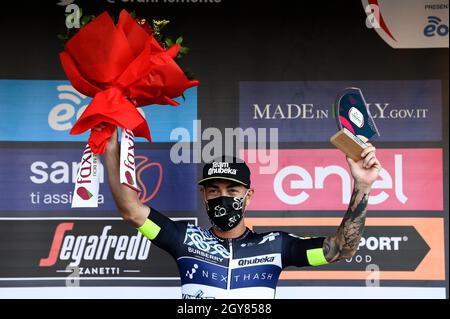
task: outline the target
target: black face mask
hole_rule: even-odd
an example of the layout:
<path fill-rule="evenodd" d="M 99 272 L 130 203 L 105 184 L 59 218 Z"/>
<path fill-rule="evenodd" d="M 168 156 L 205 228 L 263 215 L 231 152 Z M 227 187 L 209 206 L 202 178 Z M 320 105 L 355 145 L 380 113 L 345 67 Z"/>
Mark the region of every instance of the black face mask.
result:
<path fill-rule="evenodd" d="M 243 216 L 243 210 L 244 200 L 248 192 L 248 190 L 244 197 L 244 198 L 234 197 L 230 197 L 222 196 L 207 200 L 207 212 L 212 224 L 218 228 L 223 231 L 227 231 L 232 229 L 238 225 L 241 220 Z"/>

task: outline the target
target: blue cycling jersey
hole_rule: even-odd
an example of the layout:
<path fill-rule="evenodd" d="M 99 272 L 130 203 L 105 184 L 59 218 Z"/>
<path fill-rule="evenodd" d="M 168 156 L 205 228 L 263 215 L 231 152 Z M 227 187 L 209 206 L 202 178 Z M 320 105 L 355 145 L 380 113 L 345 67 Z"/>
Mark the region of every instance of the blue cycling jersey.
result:
<path fill-rule="evenodd" d="M 170 253 L 177 262 L 182 285 L 182 297 L 187 299 L 192 298 L 274 298 L 278 279 L 283 268 L 290 266 L 295 266 L 299 267 L 326 264 L 322 249 L 324 237 L 304 238 L 283 232 L 256 233 L 247 228 L 245 232 L 239 238 L 225 239 L 216 236 L 211 229 L 206 229 L 184 222 L 175 222 L 152 208 L 148 219 L 160 228 L 156 235 L 151 238 L 153 243 Z"/>

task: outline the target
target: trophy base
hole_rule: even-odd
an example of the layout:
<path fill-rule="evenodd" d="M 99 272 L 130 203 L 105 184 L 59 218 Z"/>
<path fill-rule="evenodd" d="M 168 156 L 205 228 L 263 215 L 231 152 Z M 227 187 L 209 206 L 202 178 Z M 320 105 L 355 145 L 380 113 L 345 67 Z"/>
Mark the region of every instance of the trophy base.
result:
<path fill-rule="evenodd" d="M 361 154 L 362 150 L 368 146 L 361 140 L 361 139 L 354 135 L 347 129 L 343 128 L 335 134 L 330 138 L 330 142 L 343 152 L 354 161 L 358 161 L 362 159 Z"/>

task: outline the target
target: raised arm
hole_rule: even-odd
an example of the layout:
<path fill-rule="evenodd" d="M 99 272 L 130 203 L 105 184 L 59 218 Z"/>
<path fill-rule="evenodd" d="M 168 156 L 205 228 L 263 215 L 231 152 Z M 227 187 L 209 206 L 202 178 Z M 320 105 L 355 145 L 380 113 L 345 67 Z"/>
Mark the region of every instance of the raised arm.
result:
<path fill-rule="evenodd" d="M 109 185 L 117 207 L 123 219 L 127 221 L 137 228 L 143 225 L 150 213 L 150 208 L 142 204 L 139 199 L 138 195 L 135 191 L 120 183 L 119 169 L 120 153 L 120 148 L 118 142 L 118 134 L 116 127 L 110 139 L 107 144 L 104 156 L 104 161 L 106 166 L 108 177 Z M 99 131 L 110 129 L 101 124 L 93 129 Z"/>
<path fill-rule="evenodd" d="M 372 184 L 376 179 L 381 168 L 381 164 L 376 157 L 375 153 L 376 149 L 370 143 L 368 147 L 362 151 L 362 160 L 355 162 L 351 159 L 347 158 L 348 163 L 354 179 L 354 189 L 348 209 L 340 225 L 337 230 L 336 235 L 325 239 L 323 243 L 323 249 L 325 257 L 328 262 L 333 262 L 340 259 L 351 258 L 356 252 L 364 229 L 367 210 L 368 199 Z"/>

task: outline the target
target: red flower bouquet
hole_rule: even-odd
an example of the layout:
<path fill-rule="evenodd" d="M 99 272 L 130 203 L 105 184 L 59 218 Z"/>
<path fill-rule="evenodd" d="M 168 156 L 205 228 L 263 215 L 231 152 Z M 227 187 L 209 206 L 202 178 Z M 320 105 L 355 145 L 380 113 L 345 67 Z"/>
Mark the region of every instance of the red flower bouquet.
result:
<path fill-rule="evenodd" d="M 136 22 L 126 11 L 122 10 L 116 27 L 108 13 L 104 12 L 84 27 L 67 42 L 60 57 L 63 68 L 67 76 L 76 90 L 85 95 L 93 97 L 93 100 L 71 130 L 70 134 L 80 134 L 102 122 L 129 129 L 137 136 L 144 137 L 151 141 L 148 125 L 136 108 L 151 104 L 160 104 L 179 105 L 172 99 L 183 94 L 186 89 L 198 85 L 198 81 L 188 79 L 173 59 L 178 53 L 179 45 L 175 44 L 166 51 L 150 33 Z M 92 130 L 88 143 L 95 154 L 103 154 L 107 140 L 111 135 L 112 129 L 105 134 Z"/>
<path fill-rule="evenodd" d="M 75 194 L 89 172 L 87 165 L 94 163 L 88 158 L 99 160 L 95 155 L 104 153 L 106 144 L 116 126 L 126 130 L 127 137 L 132 140 L 135 135 L 151 141 L 149 128 L 146 121 L 136 108 L 151 104 L 166 104 L 175 106 L 179 105 L 173 98 L 181 96 L 185 90 L 199 84 L 197 80 L 189 80 L 174 60 L 181 46 L 176 43 L 166 51 L 153 36 L 148 24 L 140 24 L 123 9 L 116 26 L 108 13 L 104 12 L 77 32 L 66 44 L 60 58 L 64 70 L 73 87 L 81 93 L 94 98 L 69 133 L 80 134 L 103 122 L 107 126 L 101 133 L 92 129 L 80 168 Z M 90 193 L 98 191 L 98 181 Z M 92 203 L 76 207 L 91 207 L 97 203 Z M 123 173 L 127 180 L 133 180 L 130 175 Z M 129 153 L 129 159 L 134 158 L 134 154 Z M 92 196 L 82 196 L 93 201 Z M 130 150 L 135 143 L 127 145 Z M 97 168 L 90 166 L 90 172 Z M 135 168 L 132 162 L 130 167 Z"/>

